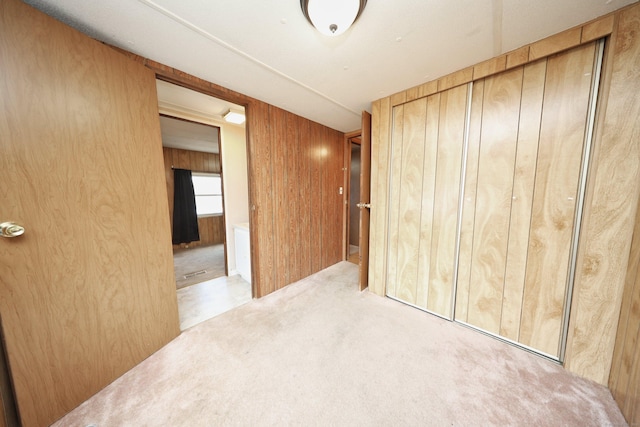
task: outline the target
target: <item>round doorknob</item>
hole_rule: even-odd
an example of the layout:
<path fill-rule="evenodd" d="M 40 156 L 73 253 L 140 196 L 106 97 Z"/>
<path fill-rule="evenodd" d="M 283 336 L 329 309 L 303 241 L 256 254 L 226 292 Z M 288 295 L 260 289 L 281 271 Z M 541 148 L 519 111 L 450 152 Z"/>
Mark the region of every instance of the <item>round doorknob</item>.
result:
<path fill-rule="evenodd" d="M 21 236 L 25 231 L 24 227 L 18 224 L 11 222 L 4 222 L 0 224 L 0 237 L 11 238 Z"/>

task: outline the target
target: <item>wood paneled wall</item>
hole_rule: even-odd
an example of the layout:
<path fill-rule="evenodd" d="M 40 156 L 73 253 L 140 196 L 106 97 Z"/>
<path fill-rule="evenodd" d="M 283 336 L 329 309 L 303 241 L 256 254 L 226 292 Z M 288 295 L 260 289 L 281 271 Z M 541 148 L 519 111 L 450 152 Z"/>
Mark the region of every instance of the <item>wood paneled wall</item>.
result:
<path fill-rule="evenodd" d="M 640 205 L 637 213 L 623 297 L 620 317 L 618 325 L 616 341 L 613 356 L 613 360 L 609 383 L 609 387 L 615 399 L 630 425 L 640 425 Z"/>
<path fill-rule="evenodd" d="M 343 134 L 275 107 L 262 103 L 247 114 L 252 141 L 261 141 L 249 146 L 252 232 L 258 232 L 257 255 L 260 268 L 263 273 L 259 278 L 258 296 L 265 295 L 340 261 L 342 257 L 342 244 L 343 196 L 338 193 L 344 179 L 343 162 Z"/>
<path fill-rule="evenodd" d="M 639 138 L 640 94 L 640 5 L 635 4 L 596 20 L 476 65 L 374 102 L 372 132 L 372 169 L 378 173 L 373 175 L 371 247 L 369 278 L 369 290 L 383 296 L 386 290 L 387 265 L 386 252 L 389 242 L 388 216 L 392 111 L 395 106 L 504 71 L 609 35 L 604 74 L 601 88 L 591 169 L 588 182 L 572 308 L 565 365 L 571 371 L 605 385 L 609 377 L 635 216 L 640 188 L 640 149 Z"/>
<path fill-rule="evenodd" d="M 172 167 L 190 170 L 194 172 L 221 173 L 221 168 L 220 155 L 215 153 L 209 153 L 163 147 L 163 151 L 170 220 L 173 225 L 174 174 Z M 225 236 L 225 225 L 224 216 L 219 215 L 215 216 L 199 217 L 198 222 L 200 237 L 199 241 L 189 243 L 189 247 L 196 247 L 223 243 Z M 180 245 L 174 245 L 175 249 Z"/>
<path fill-rule="evenodd" d="M 151 69 L 163 80 L 245 106 L 247 119 L 247 130 L 252 268 L 254 296 L 261 297 L 342 260 L 343 242 L 343 213 L 344 195 L 339 195 L 339 187 L 344 184 L 343 157 L 344 134 L 340 132 L 245 95 L 203 80 L 178 70 L 120 49 L 111 47 Z"/>

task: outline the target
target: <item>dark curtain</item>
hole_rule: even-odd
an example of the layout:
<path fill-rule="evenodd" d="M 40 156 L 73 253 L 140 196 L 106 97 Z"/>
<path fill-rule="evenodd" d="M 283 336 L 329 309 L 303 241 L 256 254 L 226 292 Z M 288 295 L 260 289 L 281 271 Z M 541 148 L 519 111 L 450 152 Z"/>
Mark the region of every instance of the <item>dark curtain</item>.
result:
<path fill-rule="evenodd" d="M 172 240 L 174 245 L 196 241 L 200 240 L 199 233 L 193 184 L 191 171 L 182 169 L 174 169 L 174 200 L 173 223 L 173 233 Z"/>

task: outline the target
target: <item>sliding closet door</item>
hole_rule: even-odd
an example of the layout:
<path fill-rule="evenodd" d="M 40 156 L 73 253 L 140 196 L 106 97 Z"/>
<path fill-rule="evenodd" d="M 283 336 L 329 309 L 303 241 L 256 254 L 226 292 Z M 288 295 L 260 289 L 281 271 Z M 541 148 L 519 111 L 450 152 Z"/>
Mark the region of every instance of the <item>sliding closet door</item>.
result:
<path fill-rule="evenodd" d="M 559 357 L 577 203 L 594 63 L 597 44 L 592 43 L 537 62 L 493 76 L 475 84 L 470 124 L 469 148 L 462 224 L 455 319 L 527 346 L 553 357 Z"/>
<path fill-rule="evenodd" d="M 394 107 L 393 121 L 390 196 L 387 284 L 387 295 L 444 317 L 451 318 L 454 281 L 461 171 L 467 100 L 467 86 L 461 86 L 444 92 Z"/>

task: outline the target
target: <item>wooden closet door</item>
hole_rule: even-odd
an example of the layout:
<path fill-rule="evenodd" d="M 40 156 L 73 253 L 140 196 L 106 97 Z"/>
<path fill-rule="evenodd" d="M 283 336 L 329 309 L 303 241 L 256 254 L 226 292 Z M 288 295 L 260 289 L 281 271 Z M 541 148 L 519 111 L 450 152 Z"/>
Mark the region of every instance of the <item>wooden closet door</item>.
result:
<path fill-rule="evenodd" d="M 581 167 L 596 43 L 592 43 L 485 79 L 475 84 L 472 109 L 459 264 L 459 278 L 455 319 L 527 346 L 553 357 L 558 357 L 569 270 L 569 262 Z"/>
<path fill-rule="evenodd" d="M 531 224 L 522 307 L 519 342 L 547 354 L 558 356 L 562 337 L 562 322 L 565 308 L 571 246 L 578 195 L 578 188 L 586 129 L 596 47 L 595 42 L 549 58 L 547 67 L 533 201 Z"/>
<path fill-rule="evenodd" d="M 445 317 L 451 317 L 455 264 L 456 237 L 467 97 L 467 86 L 460 86 L 429 97 L 420 99 L 395 107 L 393 113 L 392 147 L 391 152 L 390 219 L 387 278 L 387 295 Z"/>

